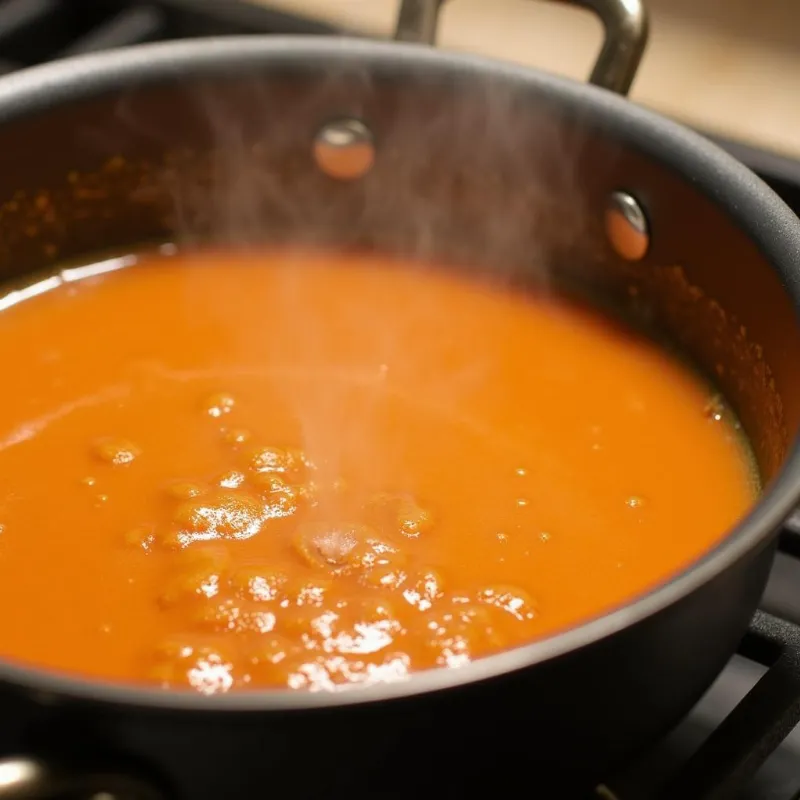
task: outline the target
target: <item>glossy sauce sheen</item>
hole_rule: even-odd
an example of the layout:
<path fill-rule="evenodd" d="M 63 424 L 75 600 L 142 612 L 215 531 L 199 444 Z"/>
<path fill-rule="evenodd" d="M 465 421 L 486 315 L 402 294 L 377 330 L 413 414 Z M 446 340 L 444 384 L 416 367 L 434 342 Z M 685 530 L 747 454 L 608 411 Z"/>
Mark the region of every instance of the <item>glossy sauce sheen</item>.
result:
<path fill-rule="evenodd" d="M 142 257 L 136 266 L 72 280 L 7 308 L 0 316 L 0 355 L 7 381 L 0 399 L 0 611 L 2 656 L 87 676 L 215 692 L 266 686 L 327 690 L 372 681 L 403 679 L 412 670 L 465 664 L 471 659 L 557 632 L 605 612 L 668 578 L 716 543 L 752 502 L 757 491 L 746 449 L 707 386 L 659 347 L 590 311 L 549 296 L 523 296 L 434 270 L 374 260 L 274 253 L 244 256 L 220 254 Z"/>

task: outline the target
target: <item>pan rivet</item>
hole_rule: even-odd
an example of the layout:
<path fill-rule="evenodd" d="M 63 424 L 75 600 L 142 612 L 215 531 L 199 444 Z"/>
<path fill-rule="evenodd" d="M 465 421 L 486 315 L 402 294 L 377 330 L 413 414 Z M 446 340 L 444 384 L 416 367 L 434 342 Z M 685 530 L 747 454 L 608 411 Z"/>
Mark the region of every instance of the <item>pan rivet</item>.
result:
<path fill-rule="evenodd" d="M 366 174 L 373 165 L 375 156 L 374 142 L 371 132 L 360 120 L 346 119 L 328 123 L 320 130 L 314 140 L 313 153 L 318 166 L 327 176 L 341 180 L 354 180 Z"/>
<path fill-rule="evenodd" d="M 628 193 L 620 191 L 614 191 L 610 196 L 605 215 L 605 227 L 608 238 L 614 250 L 623 258 L 630 261 L 638 261 L 646 255 L 650 242 L 649 226 L 644 212 L 636 199 Z"/>

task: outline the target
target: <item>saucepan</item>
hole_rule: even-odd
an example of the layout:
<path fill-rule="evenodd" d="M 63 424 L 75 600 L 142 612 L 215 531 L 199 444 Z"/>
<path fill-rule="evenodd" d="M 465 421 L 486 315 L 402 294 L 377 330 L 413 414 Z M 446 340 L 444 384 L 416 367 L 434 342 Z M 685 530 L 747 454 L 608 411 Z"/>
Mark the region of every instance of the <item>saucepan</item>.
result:
<path fill-rule="evenodd" d="M 6 77 L 0 84 L 0 277 L 12 281 L 72 258 L 152 241 L 276 242 L 371 248 L 399 254 L 557 277 L 657 323 L 711 375 L 734 406 L 751 441 L 765 486 L 760 501 L 714 550 L 662 586 L 588 624 L 458 669 L 422 673 L 405 682 L 338 694 L 269 691 L 210 697 L 107 685 L 0 662 L 2 694 L 0 797 L 241 798 L 279 793 L 293 798 L 464 792 L 509 790 L 507 775 L 523 766 L 529 796 L 555 797 L 591 787 L 686 715 L 734 652 L 761 597 L 773 558 L 778 529 L 800 498 L 800 459 L 796 445 L 800 414 L 800 222 L 762 182 L 706 139 L 625 99 L 647 41 L 646 15 L 638 0 L 573 0 L 600 16 L 606 37 L 588 85 L 498 61 L 433 48 L 439 1 L 405 0 L 395 43 L 324 37 L 245 37 L 161 43 L 67 60 Z"/>

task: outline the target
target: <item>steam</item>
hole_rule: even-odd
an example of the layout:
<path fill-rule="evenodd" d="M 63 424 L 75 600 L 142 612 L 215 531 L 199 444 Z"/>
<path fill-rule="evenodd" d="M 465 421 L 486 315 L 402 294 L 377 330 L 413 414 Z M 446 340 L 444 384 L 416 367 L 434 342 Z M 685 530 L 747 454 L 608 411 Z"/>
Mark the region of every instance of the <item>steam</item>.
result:
<path fill-rule="evenodd" d="M 286 262 L 308 250 L 380 252 L 408 262 L 419 271 L 452 264 L 502 286 L 532 282 L 545 291 L 575 242 L 583 238 L 586 214 L 576 178 L 583 140 L 512 82 L 465 74 L 461 82 L 414 72 L 401 79 L 375 76 L 365 69 L 210 82 L 188 89 L 207 146 L 174 158 L 162 177 L 170 197 L 177 244 L 185 248 L 206 246 L 251 250 L 266 245 L 286 248 Z M 406 385 L 394 367 L 408 337 L 407 325 L 429 328 L 442 346 L 462 333 L 448 322 L 448 309 L 437 308 L 422 290 L 399 324 L 355 306 L 342 316 L 359 321 L 371 343 L 370 380 L 364 381 L 364 364 L 350 377 L 328 383 L 322 392 L 289 380 L 281 387 L 301 426 L 306 450 L 335 473 L 344 447 L 370 449 L 370 420 L 386 391 L 406 391 L 440 409 L 454 404 L 483 379 L 489 354 L 476 349 L 445 374 L 432 374 L 425 386 Z M 317 168 L 312 155 L 314 135 L 329 119 L 360 118 L 374 133 L 376 154 L 374 166 L 365 177 L 348 183 L 330 179 Z M 304 310 L 299 265 L 288 269 L 280 291 L 288 353 L 298 364 L 313 363 L 329 332 Z M 249 363 L 251 332 L 232 342 L 232 363 Z M 225 321 L 236 309 L 222 300 L 203 311 Z M 192 302 L 191 274 L 187 276 L 187 302 Z M 136 115 L 125 109 L 128 124 L 136 125 Z"/>
<path fill-rule="evenodd" d="M 163 182 L 173 205 L 176 239 L 185 246 L 210 241 L 223 246 L 246 247 L 278 243 L 299 247 L 370 248 L 423 262 L 432 260 L 475 265 L 496 277 L 532 276 L 546 280 L 558 251 L 581 236 L 585 220 L 582 192 L 576 181 L 576 166 L 583 154 L 583 133 L 558 121 L 555 110 L 536 100 L 509 81 L 465 74 L 462 85 L 412 72 L 402 81 L 374 77 L 366 69 L 258 79 L 246 77 L 188 86 L 187 90 L 197 122 L 203 129 L 200 158 L 190 150 L 163 173 Z M 375 133 L 377 162 L 367 177 L 353 182 L 339 182 L 322 174 L 312 158 L 313 138 L 321 126 L 333 118 L 360 118 Z M 122 110 L 127 125 L 145 124 L 145 134 L 153 139 L 152 121 L 139 123 L 135 108 Z M 168 146 L 171 136 L 166 123 L 160 139 Z"/>

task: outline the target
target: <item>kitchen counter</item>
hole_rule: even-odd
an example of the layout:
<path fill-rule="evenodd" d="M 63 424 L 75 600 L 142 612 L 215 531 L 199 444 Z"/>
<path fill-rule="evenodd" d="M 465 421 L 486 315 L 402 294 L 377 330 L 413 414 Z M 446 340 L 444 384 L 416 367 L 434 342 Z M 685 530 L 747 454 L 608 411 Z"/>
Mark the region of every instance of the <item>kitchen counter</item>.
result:
<path fill-rule="evenodd" d="M 650 45 L 630 96 L 638 102 L 704 130 L 800 158 L 800 0 L 648 0 L 652 20 Z M 601 25 L 585 11 L 550 3 L 527 0 L 452 0 L 444 7 L 439 42 L 442 47 L 499 57 L 580 79 L 586 75 L 600 43 Z M 377 36 L 390 35 L 396 15 L 397 0 L 253 0 L 273 7 L 325 20 L 352 31 Z"/>

